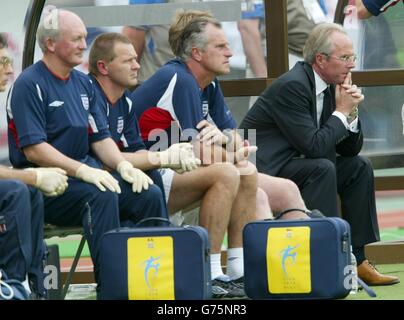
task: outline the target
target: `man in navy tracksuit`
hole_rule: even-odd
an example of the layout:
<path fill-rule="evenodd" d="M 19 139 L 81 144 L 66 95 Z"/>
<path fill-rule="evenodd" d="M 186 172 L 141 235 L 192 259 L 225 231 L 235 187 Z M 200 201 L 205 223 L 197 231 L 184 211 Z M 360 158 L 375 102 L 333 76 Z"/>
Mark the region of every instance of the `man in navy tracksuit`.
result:
<path fill-rule="evenodd" d="M 43 203 L 41 191 L 50 196 L 55 196 L 63 193 L 67 186 L 67 178 L 64 171 L 60 169 L 31 168 L 30 170 L 14 170 L 0 165 L 0 268 L 8 278 L 18 280 L 24 283 L 26 288 L 33 291 L 37 297 L 44 297 L 46 293 L 43 278 L 43 261 L 44 257 L 43 234 Z M 5 91 L 9 78 L 13 74 L 12 61 L 9 56 L 6 37 L 0 34 L 0 92 Z M 29 280 L 30 288 L 28 287 L 27 276 Z"/>
<path fill-rule="evenodd" d="M 31 165 L 60 167 L 65 170 L 69 176 L 69 187 L 63 195 L 55 198 L 44 197 L 45 213 L 45 221 L 60 226 L 72 226 L 83 225 L 94 265 L 95 277 L 100 291 L 99 271 L 100 267 L 100 241 L 103 233 L 120 226 L 118 194 L 122 192 L 120 185 L 130 184 L 133 191 L 138 193 L 149 188 L 153 183 L 148 176 L 125 160 L 116 145 L 110 137 L 107 124 L 101 116 L 92 85 L 87 76 L 73 68 L 81 63 L 86 45 L 85 39 L 87 34 L 85 25 L 77 15 L 68 11 L 55 9 L 48 13 L 40 22 L 37 33 L 38 42 L 43 52 L 43 58 L 22 72 L 16 81 L 10 95 L 8 110 L 10 160 L 14 167 L 24 168 Z M 163 201 L 151 201 L 149 216 L 166 216 L 165 209 L 160 205 Z M 119 183 L 108 171 L 103 170 L 104 166 L 119 172 Z M 136 220 L 136 212 L 131 211 L 128 218 Z M 90 148 L 97 158 L 90 156 Z M 152 198 L 162 196 L 154 192 Z"/>

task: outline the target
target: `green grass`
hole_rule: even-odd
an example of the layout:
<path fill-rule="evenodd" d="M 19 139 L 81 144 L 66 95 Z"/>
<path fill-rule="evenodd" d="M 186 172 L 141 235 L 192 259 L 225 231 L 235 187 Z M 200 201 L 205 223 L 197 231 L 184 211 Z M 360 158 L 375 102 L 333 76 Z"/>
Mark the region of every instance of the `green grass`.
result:
<path fill-rule="evenodd" d="M 353 295 L 348 295 L 344 300 L 404 300 L 404 264 L 390 264 L 388 265 L 378 265 L 377 268 L 380 272 L 384 274 L 397 276 L 401 279 L 401 283 L 395 285 L 387 286 L 381 286 L 371 287 L 376 293 L 377 297 L 373 298 L 367 295 L 367 294 L 364 290 L 360 290 L 357 294 Z"/>
<path fill-rule="evenodd" d="M 404 241 L 404 228 L 390 228 L 388 229 L 384 229 L 380 231 L 381 242 L 382 241 L 397 241 L 399 240 Z"/>
<path fill-rule="evenodd" d="M 78 246 L 79 246 L 80 238 L 76 236 L 68 236 L 70 237 L 63 238 L 59 238 L 55 237 L 50 239 L 47 239 L 46 242 L 49 245 L 54 244 L 58 244 L 59 250 L 59 254 L 61 258 L 72 258 L 75 256 Z M 80 256 L 85 257 L 90 257 L 90 255 L 88 246 L 87 241 Z"/>

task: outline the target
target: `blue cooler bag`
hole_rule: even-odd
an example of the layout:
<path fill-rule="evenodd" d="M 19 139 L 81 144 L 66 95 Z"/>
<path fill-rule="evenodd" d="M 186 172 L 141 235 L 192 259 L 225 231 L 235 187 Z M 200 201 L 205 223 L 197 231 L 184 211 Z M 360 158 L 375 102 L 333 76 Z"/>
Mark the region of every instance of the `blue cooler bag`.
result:
<path fill-rule="evenodd" d="M 342 298 L 348 295 L 351 287 L 350 249 L 351 241 L 349 223 L 339 218 L 319 218 L 321 219 L 259 221 L 248 223 L 243 230 L 245 289 L 247 296 L 253 299 L 321 299 Z"/>
<path fill-rule="evenodd" d="M 211 298 L 210 259 L 210 249 L 207 230 L 198 226 L 175 227 L 171 226 L 162 226 L 160 227 L 149 227 L 121 228 L 110 231 L 104 234 L 101 241 L 101 263 L 100 278 L 102 283 L 100 297 L 101 299 L 120 300 L 172 300 L 177 299 L 182 300 L 207 299 Z M 139 222 L 142 223 L 147 220 L 166 220 L 161 218 L 149 218 Z"/>

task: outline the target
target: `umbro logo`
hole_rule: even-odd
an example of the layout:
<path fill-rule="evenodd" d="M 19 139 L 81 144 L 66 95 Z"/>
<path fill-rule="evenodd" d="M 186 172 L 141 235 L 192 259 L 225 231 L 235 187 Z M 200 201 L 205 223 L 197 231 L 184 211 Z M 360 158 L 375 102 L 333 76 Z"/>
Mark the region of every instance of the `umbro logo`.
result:
<path fill-rule="evenodd" d="M 61 101 L 56 100 L 49 104 L 50 107 L 59 107 L 63 105 L 64 103 L 65 102 Z"/>

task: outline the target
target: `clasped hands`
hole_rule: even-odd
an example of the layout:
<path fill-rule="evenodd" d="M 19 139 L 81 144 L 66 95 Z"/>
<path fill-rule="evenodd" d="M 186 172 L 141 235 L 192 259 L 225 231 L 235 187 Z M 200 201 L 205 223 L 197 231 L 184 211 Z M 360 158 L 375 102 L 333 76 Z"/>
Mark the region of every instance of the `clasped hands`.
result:
<path fill-rule="evenodd" d="M 64 193 L 64 192 L 68 186 L 67 182 L 68 178 L 65 171 L 59 168 L 45 168 L 39 167 L 41 168 L 27 168 L 26 171 L 32 171 L 36 173 L 36 177 L 35 186 L 40 190 L 47 196 L 51 197 L 52 196 L 58 196 Z"/>
<path fill-rule="evenodd" d="M 203 120 L 197 124 L 196 128 L 201 130 L 196 138 L 208 145 L 217 144 L 224 146 L 230 142 L 230 138 L 226 135 L 217 127 L 206 120 Z M 248 141 L 249 140 L 244 140 L 241 145 L 231 146 L 229 147 L 233 150 L 227 150 L 232 154 L 233 158 L 230 162 L 235 163 L 239 163 L 248 159 L 249 156 L 257 151 L 257 146 L 251 146 Z"/>
<path fill-rule="evenodd" d="M 336 110 L 341 112 L 349 119 L 354 119 L 357 117 L 358 109 L 358 105 L 364 100 L 364 96 L 361 91 L 357 86 L 352 84 L 352 77 L 350 71 L 345 78 L 343 83 L 336 86 L 336 106 L 337 106 Z"/>

